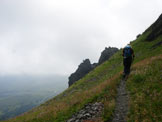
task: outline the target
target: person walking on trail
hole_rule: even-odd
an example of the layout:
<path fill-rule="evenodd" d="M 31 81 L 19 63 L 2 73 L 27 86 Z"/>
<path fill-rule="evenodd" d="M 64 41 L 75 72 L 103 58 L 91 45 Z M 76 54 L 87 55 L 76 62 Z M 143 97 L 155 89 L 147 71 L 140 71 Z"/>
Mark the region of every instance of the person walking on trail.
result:
<path fill-rule="evenodd" d="M 134 57 L 134 52 L 131 46 L 129 45 L 128 45 L 124 47 L 122 57 L 123 55 L 123 62 L 124 68 L 124 72 L 123 76 L 124 78 L 129 75 L 130 71 L 131 64 L 135 56 Z"/>

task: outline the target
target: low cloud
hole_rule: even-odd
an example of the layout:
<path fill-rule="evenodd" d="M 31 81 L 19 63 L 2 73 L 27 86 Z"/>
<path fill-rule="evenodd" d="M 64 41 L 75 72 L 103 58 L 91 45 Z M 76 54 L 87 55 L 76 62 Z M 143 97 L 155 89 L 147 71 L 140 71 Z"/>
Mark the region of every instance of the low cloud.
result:
<path fill-rule="evenodd" d="M 83 59 L 88 58 L 93 62 L 97 62 L 101 51 L 107 46 L 114 46 L 120 48 L 136 38 L 136 35 L 143 32 L 146 28 L 156 20 L 162 11 L 162 2 L 159 0 L 121 0 L 81 0 L 61 0 L 57 1 L 51 0 L 30 0 L 26 1 L 18 0 L 2 0 L 0 3 L 0 55 L 1 58 L 0 63 L 0 75 L 20 74 L 37 75 L 49 75 L 55 74 L 64 75 L 68 75 L 74 71 Z"/>

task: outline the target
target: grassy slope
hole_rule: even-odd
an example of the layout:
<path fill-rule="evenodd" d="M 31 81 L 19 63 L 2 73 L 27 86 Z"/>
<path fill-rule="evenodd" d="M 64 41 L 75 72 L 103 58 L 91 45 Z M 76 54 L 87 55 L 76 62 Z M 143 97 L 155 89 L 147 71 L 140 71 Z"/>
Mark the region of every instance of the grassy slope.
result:
<path fill-rule="evenodd" d="M 116 88 L 120 81 L 121 77 L 122 69 L 123 69 L 122 62 L 121 50 L 113 56 L 110 60 L 99 66 L 87 75 L 82 79 L 73 85 L 61 94 L 50 100 L 38 107 L 24 114 L 13 119 L 6 121 L 9 122 L 25 122 L 23 121 L 32 122 L 63 122 L 69 118 L 73 114 L 82 108 L 86 104 L 90 102 L 101 101 L 104 103 L 103 121 L 110 120 L 112 119 L 112 116 L 115 106 Z M 160 55 L 162 52 L 162 47 L 160 46 L 152 49 L 152 46 L 159 42 L 162 37 L 157 37 L 154 41 L 150 42 L 145 41 L 147 34 L 147 32 L 136 40 L 131 43 L 134 49 L 136 57 L 134 61 L 134 66 L 133 64 L 132 72 L 129 78 L 127 83 L 127 87 L 130 93 L 130 110 L 128 120 L 133 121 L 138 120 L 136 121 L 146 120 L 151 121 L 151 117 L 153 117 L 157 120 L 160 119 L 160 108 L 156 107 L 161 105 L 161 89 L 160 85 L 161 77 L 161 69 L 160 68 L 162 60 L 158 58 L 155 58 L 155 62 L 153 62 L 151 57 Z M 151 62 L 147 64 L 142 63 L 146 61 Z M 156 111 L 154 110 L 159 109 Z"/>
<path fill-rule="evenodd" d="M 150 122 L 160 122 L 162 119 L 162 114 L 161 116 L 162 110 L 162 55 L 161 55 L 149 58 L 137 63 L 133 66 L 133 70 L 127 82 L 127 88 L 130 93 L 130 109 L 128 119 L 131 122 L 136 120 L 136 122 L 143 122 L 141 121 Z"/>
<path fill-rule="evenodd" d="M 132 43 L 136 53 L 136 59 L 133 66 L 132 67 L 132 71 L 127 82 L 127 91 L 128 89 L 130 95 L 130 99 L 129 104 L 130 102 L 130 108 L 128 116 L 128 121 L 133 122 L 131 121 L 142 122 L 160 122 L 162 119 L 161 113 L 162 113 L 162 62 L 162 46 L 159 46 L 155 48 L 153 48 L 153 46 L 162 40 L 162 36 L 157 37 L 156 39 L 151 42 L 146 42 L 145 38 L 146 38 L 148 33 L 152 33 L 150 29 L 148 32 L 143 35 L 137 40 Z"/>

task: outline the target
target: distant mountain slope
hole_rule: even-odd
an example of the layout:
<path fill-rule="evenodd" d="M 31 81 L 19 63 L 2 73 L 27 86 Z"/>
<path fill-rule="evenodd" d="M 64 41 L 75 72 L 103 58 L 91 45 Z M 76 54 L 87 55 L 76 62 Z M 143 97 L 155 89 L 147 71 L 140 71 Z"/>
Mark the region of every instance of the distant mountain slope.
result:
<path fill-rule="evenodd" d="M 121 78 L 123 69 L 122 60 L 122 50 L 121 50 L 104 63 L 98 66 L 84 77 L 74 84 L 69 88 L 59 95 L 50 100 L 38 107 L 24 114 L 13 119 L 8 120 L 7 122 L 64 122 L 70 118 L 77 112 L 83 108 L 86 104 L 90 103 L 99 102 L 103 103 L 104 107 L 102 114 L 99 118 L 100 122 L 105 121 L 110 121 L 112 120 L 115 107 L 115 101 L 117 93 L 117 86 L 119 85 Z M 162 35 L 160 31 L 159 34 L 157 31 L 161 28 L 161 24 L 157 24 L 162 19 L 160 15 L 160 18 L 146 31 L 139 37 L 131 43 L 135 53 L 135 58 L 132 69 L 127 81 L 127 89 L 130 93 L 129 104 L 130 102 L 130 106 L 128 117 L 127 116 L 128 121 L 148 121 L 146 122 L 153 121 L 159 122 L 162 118 L 161 115 L 162 111 L 161 107 L 162 99 L 162 90 L 161 86 L 162 79 L 161 75 L 162 63 L 162 47 L 160 43 L 162 39 Z M 150 42 L 149 40 L 149 35 L 155 33 L 155 35 Z M 155 30 L 151 28 L 159 28 Z"/>
<path fill-rule="evenodd" d="M 59 76 L 55 75 L 43 76 L 38 76 L 20 75 L 7 75 L 3 76 L 0 76 L 0 120 L 5 120 L 19 115 L 23 113 L 32 109 L 32 108 L 37 106 L 62 92 L 63 91 L 67 88 L 66 76 Z"/>

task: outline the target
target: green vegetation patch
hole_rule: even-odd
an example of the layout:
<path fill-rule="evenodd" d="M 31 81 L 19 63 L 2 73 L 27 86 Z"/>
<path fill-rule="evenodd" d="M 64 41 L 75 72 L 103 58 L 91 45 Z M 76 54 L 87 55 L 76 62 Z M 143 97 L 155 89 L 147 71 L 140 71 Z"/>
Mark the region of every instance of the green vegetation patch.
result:
<path fill-rule="evenodd" d="M 130 94 L 130 109 L 128 117 L 128 121 L 132 122 L 133 121 L 140 122 L 144 121 L 151 122 L 160 122 L 162 119 L 162 114 L 161 116 L 162 110 L 162 55 L 154 57 L 147 59 L 143 60 L 145 61 L 140 62 L 133 67 L 133 70 L 127 82 L 127 88 Z"/>
<path fill-rule="evenodd" d="M 104 109 L 102 119 L 103 117 L 103 121 L 109 122 L 109 121 L 111 122 L 113 118 L 113 114 L 115 110 L 115 101 L 117 93 L 117 86 L 119 85 L 121 78 L 121 73 L 119 73 L 113 78 L 115 79 L 111 79 L 111 84 L 107 86 L 106 87 L 103 91 L 104 98 L 103 96 Z"/>

